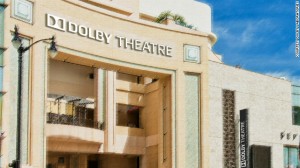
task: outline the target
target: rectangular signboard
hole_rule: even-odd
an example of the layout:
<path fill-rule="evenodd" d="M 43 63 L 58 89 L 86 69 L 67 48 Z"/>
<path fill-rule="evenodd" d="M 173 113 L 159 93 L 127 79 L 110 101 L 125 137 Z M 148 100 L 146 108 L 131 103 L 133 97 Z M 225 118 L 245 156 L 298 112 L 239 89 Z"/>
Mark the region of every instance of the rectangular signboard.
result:
<path fill-rule="evenodd" d="M 248 153 L 249 155 L 248 138 L 248 109 L 242 109 L 244 110 L 240 110 L 240 167 L 243 168 L 249 168 L 249 159 Z"/>

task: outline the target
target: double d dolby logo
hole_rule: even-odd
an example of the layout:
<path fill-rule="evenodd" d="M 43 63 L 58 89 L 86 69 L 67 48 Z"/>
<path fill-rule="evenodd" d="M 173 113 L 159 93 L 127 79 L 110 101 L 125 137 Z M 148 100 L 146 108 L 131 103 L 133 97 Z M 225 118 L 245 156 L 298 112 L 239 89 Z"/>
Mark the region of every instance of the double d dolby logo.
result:
<path fill-rule="evenodd" d="M 99 30 L 94 30 L 86 26 L 77 24 L 73 22 L 67 21 L 66 19 L 50 14 L 46 14 L 47 21 L 46 22 L 46 26 L 51 28 L 56 29 L 60 31 L 67 32 L 80 35 L 81 36 L 91 39 L 109 44 L 112 36 L 112 34 L 109 34 Z"/>

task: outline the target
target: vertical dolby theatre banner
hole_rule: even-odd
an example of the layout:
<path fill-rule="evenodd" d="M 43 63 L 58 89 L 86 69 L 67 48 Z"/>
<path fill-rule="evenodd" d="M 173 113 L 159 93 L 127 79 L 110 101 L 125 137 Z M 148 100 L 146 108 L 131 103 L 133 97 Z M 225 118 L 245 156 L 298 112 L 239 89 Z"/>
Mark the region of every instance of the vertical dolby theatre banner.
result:
<path fill-rule="evenodd" d="M 242 109 L 244 110 L 240 110 L 240 167 L 243 168 L 249 168 L 249 161 L 248 156 L 249 152 L 248 141 L 248 109 Z"/>

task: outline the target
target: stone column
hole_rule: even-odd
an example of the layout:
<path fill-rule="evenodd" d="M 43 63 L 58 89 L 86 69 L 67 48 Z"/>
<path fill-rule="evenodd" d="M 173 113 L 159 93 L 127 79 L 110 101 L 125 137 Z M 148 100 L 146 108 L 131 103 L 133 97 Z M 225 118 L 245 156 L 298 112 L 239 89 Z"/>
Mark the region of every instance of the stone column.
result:
<path fill-rule="evenodd" d="M 95 85 L 96 90 L 95 90 L 97 97 L 96 101 L 97 112 L 95 113 L 95 117 L 96 121 L 100 124 L 104 123 L 105 125 L 106 111 L 106 71 L 101 69 L 96 69 L 95 72 Z"/>
<path fill-rule="evenodd" d="M 115 113 L 116 109 L 115 98 L 115 86 L 116 76 L 116 72 L 111 71 L 107 71 L 107 85 L 106 89 L 107 89 L 106 93 L 107 97 L 106 110 L 107 111 L 105 129 L 105 143 L 104 147 L 105 152 L 113 152 L 114 150 L 114 139 L 115 121 Z"/>

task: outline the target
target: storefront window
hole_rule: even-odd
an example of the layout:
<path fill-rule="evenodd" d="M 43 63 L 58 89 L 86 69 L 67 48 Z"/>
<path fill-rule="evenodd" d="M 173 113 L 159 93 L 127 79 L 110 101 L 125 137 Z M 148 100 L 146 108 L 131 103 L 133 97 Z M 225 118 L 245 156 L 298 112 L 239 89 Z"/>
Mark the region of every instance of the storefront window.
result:
<path fill-rule="evenodd" d="M 270 168 L 272 167 L 271 162 L 271 158 L 272 158 L 271 154 L 271 150 L 272 150 L 270 146 L 256 145 L 251 145 L 251 154 L 250 159 L 251 157 L 251 162 L 252 168 Z"/>
<path fill-rule="evenodd" d="M 297 86 L 293 85 L 292 88 L 292 104 L 293 120 L 293 124 L 296 125 L 300 125 L 300 86 Z"/>
<path fill-rule="evenodd" d="M 118 104 L 117 107 L 117 126 L 122 126 L 136 128 L 140 128 L 140 123 L 139 116 L 140 118 L 139 112 L 140 114 L 140 108 L 138 106 L 134 106 L 128 105 Z"/>
<path fill-rule="evenodd" d="M 299 163 L 298 152 L 299 154 L 298 149 L 299 148 L 289 147 L 284 147 L 284 168 L 298 168 L 300 167 Z"/>

